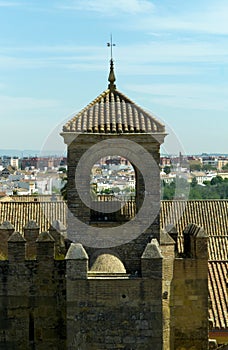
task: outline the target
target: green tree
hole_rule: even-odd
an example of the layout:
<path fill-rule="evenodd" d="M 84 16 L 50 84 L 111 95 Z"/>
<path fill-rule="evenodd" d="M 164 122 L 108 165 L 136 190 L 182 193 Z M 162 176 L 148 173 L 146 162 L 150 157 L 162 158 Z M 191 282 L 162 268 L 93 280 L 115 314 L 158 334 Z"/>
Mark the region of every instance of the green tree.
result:
<path fill-rule="evenodd" d="M 119 193 L 120 191 L 120 189 L 117 185 L 116 187 L 112 187 L 112 191 L 115 193 Z"/>
<path fill-rule="evenodd" d="M 223 178 L 221 176 L 217 175 L 216 177 L 212 178 L 211 183 L 211 185 L 216 185 L 223 182 Z"/>
<path fill-rule="evenodd" d="M 200 171 L 202 169 L 202 165 L 199 163 L 190 163 L 189 167 L 191 172 L 194 171 Z"/>
<path fill-rule="evenodd" d="M 228 170 L 228 163 L 222 167 L 222 170 L 226 170 L 224 171 Z"/>
<path fill-rule="evenodd" d="M 198 200 L 203 199 L 201 200 L 214 199 L 228 199 L 228 179 L 221 180 L 223 179 L 219 176 L 217 176 L 212 182 L 207 181 L 205 186 L 197 184 L 189 187 L 187 181 L 181 178 L 179 179 L 177 178 L 175 182 L 170 184 L 163 183 L 161 184 L 162 192 L 162 198 L 165 200 L 172 200 L 174 197 L 178 199 L 187 198 L 191 200 Z"/>
<path fill-rule="evenodd" d="M 60 192 L 60 190 L 54 186 L 52 188 L 52 193 L 57 194 L 61 193 Z"/>
<path fill-rule="evenodd" d="M 163 170 L 167 175 L 171 173 L 171 167 L 169 166 L 165 166 Z"/>
<path fill-rule="evenodd" d="M 191 184 L 192 189 L 193 188 L 197 186 L 198 184 L 196 177 L 193 177 Z"/>
<path fill-rule="evenodd" d="M 65 167 L 59 167 L 58 171 L 64 173 L 64 175 L 67 171 Z"/>
<path fill-rule="evenodd" d="M 161 184 L 162 194 L 162 199 L 165 200 L 172 200 L 174 198 L 175 194 L 175 187 L 176 189 L 175 181 L 173 181 L 169 184 L 165 183 L 165 182 L 164 180 Z"/>
<path fill-rule="evenodd" d="M 209 171 L 216 170 L 216 167 L 213 166 L 209 164 L 205 164 L 202 166 L 202 170 L 205 171 Z"/>

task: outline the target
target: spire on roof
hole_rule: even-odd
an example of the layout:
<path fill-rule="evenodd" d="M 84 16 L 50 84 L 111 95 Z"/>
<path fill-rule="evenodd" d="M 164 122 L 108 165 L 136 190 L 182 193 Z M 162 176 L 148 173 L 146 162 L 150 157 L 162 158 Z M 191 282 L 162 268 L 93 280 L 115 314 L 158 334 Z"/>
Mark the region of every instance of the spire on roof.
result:
<path fill-rule="evenodd" d="M 110 40 L 111 41 L 107 43 L 107 46 L 110 47 L 111 53 L 110 67 L 110 71 L 108 81 L 111 83 L 108 86 L 108 87 L 112 92 L 116 87 L 116 85 L 114 83 L 116 79 L 115 77 L 114 70 L 114 63 L 113 59 L 112 50 L 113 46 L 115 46 L 115 45 L 112 41 L 112 36 L 111 34 Z"/>
<path fill-rule="evenodd" d="M 116 85 L 114 83 L 116 79 L 115 77 L 114 70 L 114 66 L 113 59 L 111 59 L 110 62 L 110 71 L 108 81 L 111 83 L 108 86 L 108 88 L 112 91 L 116 89 Z"/>

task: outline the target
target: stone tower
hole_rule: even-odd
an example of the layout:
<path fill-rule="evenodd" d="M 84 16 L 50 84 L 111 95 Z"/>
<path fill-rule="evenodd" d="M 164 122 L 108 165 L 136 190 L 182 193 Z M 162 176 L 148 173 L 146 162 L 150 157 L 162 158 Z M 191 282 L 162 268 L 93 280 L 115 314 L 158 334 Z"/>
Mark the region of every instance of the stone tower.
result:
<path fill-rule="evenodd" d="M 67 345 L 69 350 L 78 349 L 131 349 L 154 350 L 207 349 L 208 344 L 207 331 L 208 294 L 207 285 L 207 237 L 201 229 L 187 230 L 181 242 L 177 241 L 177 234 L 171 231 L 171 236 L 165 231 L 160 231 L 160 173 L 159 169 L 160 147 L 166 135 L 164 126 L 152 115 L 145 111 L 116 89 L 113 62 L 111 58 L 108 89 L 103 92 L 80 112 L 64 125 L 62 135 L 68 147 L 68 184 L 67 195 L 68 217 L 68 238 L 72 242 L 66 256 L 66 289 Z M 125 157 L 134 167 L 136 182 L 136 195 L 132 203 L 122 203 L 118 201 L 97 201 L 90 192 L 91 168 L 100 158 L 115 155 Z M 194 311 L 198 317 L 189 317 L 190 308 Z"/>
<path fill-rule="evenodd" d="M 73 241 L 67 255 L 67 315 L 69 349 L 74 349 L 76 344 L 81 349 L 163 349 L 162 312 L 162 254 L 159 246 L 160 238 L 160 181 L 159 172 L 160 146 L 165 136 L 165 128 L 156 118 L 145 111 L 116 89 L 113 61 L 111 60 L 108 88 L 79 113 L 64 125 L 62 135 L 68 147 L 68 238 Z M 97 202 L 90 194 L 90 176 L 92 167 L 101 157 L 117 155 L 127 158 L 134 168 L 136 180 L 136 194 L 134 203 L 121 203 L 117 201 Z M 129 219 L 125 210 L 127 205 L 134 206 L 134 215 Z"/>
<path fill-rule="evenodd" d="M 141 257 L 147 244 L 153 238 L 160 240 L 160 223 L 159 219 L 160 203 L 160 178 L 159 174 L 160 146 L 166 136 L 164 126 L 156 118 L 145 111 L 116 89 L 113 67 L 113 61 L 111 60 L 108 89 L 102 93 L 68 122 L 64 125 L 62 135 L 68 147 L 68 189 L 67 194 L 68 216 L 68 238 L 75 242 L 82 243 L 90 257 L 95 256 L 98 248 L 112 248 L 112 252 L 118 255 L 126 269 L 127 273 L 133 274 L 141 271 Z M 123 204 L 117 201 L 107 202 L 98 202 L 91 197 L 90 190 L 90 176 L 92 167 L 100 158 L 112 155 L 119 155 L 128 159 L 134 168 L 136 180 L 136 194 L 134 204 L 135 218 L 129 222 L 126 215 L 121 215 L 124 211 Z M 95 213 L 101 213 L 100 217 Z"/>

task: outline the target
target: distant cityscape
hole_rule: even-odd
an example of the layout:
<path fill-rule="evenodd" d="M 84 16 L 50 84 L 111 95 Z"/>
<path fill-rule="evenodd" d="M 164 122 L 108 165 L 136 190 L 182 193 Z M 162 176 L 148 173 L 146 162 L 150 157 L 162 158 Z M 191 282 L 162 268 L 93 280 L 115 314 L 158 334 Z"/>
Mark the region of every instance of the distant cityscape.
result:
<path fill-rule="evenodd" d="M 5 198 L 14 195 L 46 195 L 61 194 L 61 190 L 66 182 L 67 164 L 67 158 L 64 156 L 25 156 L 21 157 L 17 156 L 2 155 L 0 158 L 0 198 Z M 171 185 L 176 179 L 180 177 L 190 184 L 194 183 L 201 186 L 205 186 L 216 178 L 220 178 L 225 181 L 228 181 L 228 155 L 216 155 L 206 154 L 185 156 L 181 154 L 174 156 L 161 155 L 160 162 L 160 174 L 162 183 L 167 186 Z M 121 156 L 104 157 L 91 168 L 91 194 L 94 199 L 104 195 L 113 196 L 120 199 L 135 195 L 135 176 L 134 169 L 130 162 Z"/>

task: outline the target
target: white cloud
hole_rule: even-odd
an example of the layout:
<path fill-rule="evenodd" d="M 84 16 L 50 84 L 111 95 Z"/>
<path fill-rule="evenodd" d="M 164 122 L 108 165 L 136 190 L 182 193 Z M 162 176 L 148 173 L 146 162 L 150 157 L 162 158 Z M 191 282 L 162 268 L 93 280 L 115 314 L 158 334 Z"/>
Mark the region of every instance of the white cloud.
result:
<path fill-rule="evenodd" d="M 7 113 L 14 115 L 15 111 L 18 113 L 20 113 L 25 111 L 46 109 L 50 108 L 54 108 L 60 105 L 60 102 L 55 100 L 49 99 L 34 98 L 26 97 L 16 97 L 10 96 L 0 95 L 0 113 L 1 115 L 5 115 Z"/>
<path fill-rule="evenodd" d="M 154 5 L 148 0 L 117 0 L 113 1 L 101 0 L 85 0 L 87 1 L 79 0 L 69 1 L 69 5 L 59 5 L 59 8 L 72 10 L 83 11 L 95 12 L 111 16 L 124 13 L 135 14 L 150 12 L 154 10 Z"/>
<path fill-rule="evenodd" d="M 227 90 L 225 86 L 212 86 L 204 84 L 187 84 L 176 83 L 172 84 L 146 84 L 130 85 L 126 85 L 126 87 L 129 91 L 133 91 L 145 96 L 146 94 L 150 100 L 161 105 L 171 106 L 177 108 L 184 108 L 190 110 L 194 109 L 205 110 L 224 111 L 228 111 L 228 107 Z"/>
<path fill-rule="evenodd" d="M 152 41 L 146 44 L 127 46 L 123 48 L 118 48 L 118 55 L 120 59 L 125 61 L 145 63 L 148 62 L 154 62 L 163 63 L 168 62 L 172 63 L 189 62 L 227 62 L 228 58 L 228 47 L 226 46 L 224 41 L 209 42 L 205 41 L 194 42 L 193 39 L 191 41 L 181 40 L 173 42 L 171 41 L 154 42 Z"/>
<path fill-rule="evenodd" d="M 0 7 L 12 7 L 19 6 L 23 3 L 19 3 L 7 1 L 0 1 Z"/>
<path fill-rule="evenodd" d="M 178 7 L 178 3 L 175 14 L 175 8 L 169 12 L 165 12 L 162 8 L 156 7 L 156 13 L 149 16 L 145 16 L 138 18 L 137 22 L 125 23 L 125 26 L 133 30 L 146 30 L 154 35 L 154 33 L 161 32 L 190 32 L 195 33 L 218 34 L 228 34 L 228 1 L 205 2 L 206 6 L 204 7 L 195 5 L 195 7 L 192 5 L 190 9 L 185 9 L 185 5 Z"/>

